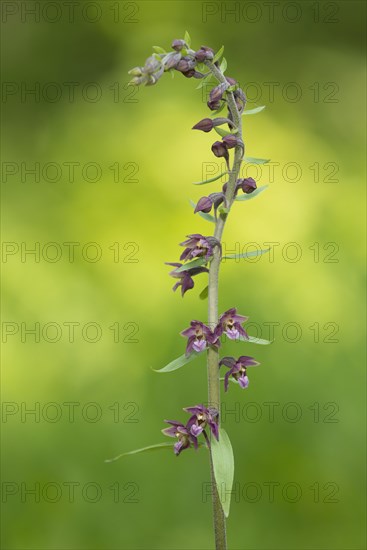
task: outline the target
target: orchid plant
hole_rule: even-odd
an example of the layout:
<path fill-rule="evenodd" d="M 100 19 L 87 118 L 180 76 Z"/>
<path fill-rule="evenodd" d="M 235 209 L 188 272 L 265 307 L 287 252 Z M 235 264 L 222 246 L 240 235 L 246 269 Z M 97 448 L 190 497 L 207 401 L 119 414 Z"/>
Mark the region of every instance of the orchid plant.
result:
<path fill-rule="evenodd" d="M 144 67 L 135 67 L 129 72 L 133 77 L 130 84 L 151 86 L 156 84 L 164 73 L 181 73 L 184 77 L 200 79 L 199 87 L 212 86 L 207 103 L 212 115 L 194 125 L 193 129 L 205 132 L 215 131 L 222 138 L 213 143 L 211 149 L 214 155 L 225 160 L 226 170 L 216 177 L 198 184 L 211 183 L 226 176 L 227 181 L 220 190 L 201 197 L 194 206 L 194 212 L 213 224 L 214 230 L 213 235 L 191 234 L 180 244 L 184 249 L 178 261 L 166 264 L 173 268 L 169 275 L 176 280 L 173 290 L 180 289 L 182 296 L 194 287 L 194 277 L 204 272 L 208 278 L 208 284 L 200 295 L 201 299 L 208 299 L 208 319 L 206 323 L 194 319 L 181 334 L 187 340 L 185 353 L 156 372 L 167 373 L 176 370 L 205 353 L 207 358 L 208 398 L 206 405 L 200 404 L 183 409 L 190 415 L 187 421 L 164 420 L 169 426 L 162 430 L 163 434 L 176 440 L 173 446 L 174 453 L 178 456 L 185 450 L 206 447 L 209 451 L 212 488 L 215 545 L 217 550 L 226 550 L 226 529 L 225 518 L 229 515 L 230 495 L 234 474 L 234 461 L 232 448 L 228 435 L 220 425 L 220 382 L 224 381 L 224 391 L 228 390 L 230 380 L 245 390 L 249 385 L 248 368 L 259 364 L 252 356 L 242 355 L 238 358 L 227 356 L 220 358 L 220 349 L 227 339 L 258 344 L 270 344 L 268 341 L 249 336 L 243 326 L 249 317 L 237 313 L 237 308 L 233 307 L 218 316 L 218 286 L 220 265 L 223 260 L 262 254 L 269 250 L 260 250 L 240 255 L 223 256 L 221 242 L 224 228 L 234 202 L 248 200 L 258 195 L 266 186 L 258 188 L 255 180 L 251 177 L 241 178 L 240 172 L 244 162 L 263 163 L 268 161 L 261 159 L 245 159 L 244 154 L 245 148 L 242 136 L 242 115 L 254 114 L 265 108 L 246 109 L 246 97 L 238 82 L 225 74 L 227 63 L 223 55 L 223 46 L 217 53 L 210 47 L 202 46 L 197 50 L 191 49 L 190 38 L 187 32 L 184 39 L 173 40 L 172 51 L 167 53 L 162 47 L 154 47 L 154 52 L 146 61 Z M 171 443 L 160 443 L 120 455 L 112 461 L 125 455 L 167 447 Z M 225 116 L 218 116 L 225 110 Z M 226 373 L 221 377 L 224 368 Z"/>

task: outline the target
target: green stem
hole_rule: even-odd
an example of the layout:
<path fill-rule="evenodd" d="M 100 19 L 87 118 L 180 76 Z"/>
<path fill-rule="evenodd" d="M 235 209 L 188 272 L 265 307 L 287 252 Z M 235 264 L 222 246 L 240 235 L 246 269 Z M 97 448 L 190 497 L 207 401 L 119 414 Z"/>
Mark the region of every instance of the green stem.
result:
<path fill-rule="evenodd" d="M 225 205 L 228 210 L 227 214 L 220 214 L 217 219 L 215 227 L 214 237 L 221 242 L 226 221 L 235 196 L 235 188 L 240 170 L 243 154 L 243 145 L 236 145 L 234 153 L 234 158 L 232 168 L 229 172 L 229 176 L 225 200 Z M 219 272 L 221 260 L 221 253 L 219 248 L 215 247 L 214 252 L 209 271 L 208 304 L 208 323 L 211 328 L 215 327 L 218 321 L 218 306 Z M 211 479 L 213 490 L 213 512 L 215 543 L 216 550 L 226 550 L 227 546 L 226 541 L 226 527 L 225 518 L 216 486 L 212 460 L 210 456 L 210 463 Z M 215 407 L 219 412 L 221 403 L 220 398 L 219 361 L 219 354 L 217 350 L 213 348 L 209 348 L 207 354 L 208 390 L 208 401 L 210 406 Z M 232 92 L 227 92 L 226 96 L 234 123 L 238 130 L 236 136 L 242 141 L 242 121 Z M 225 77 L 218 67 L 209 61 L 205 63 L 220 83 L 227 82 Z"/>

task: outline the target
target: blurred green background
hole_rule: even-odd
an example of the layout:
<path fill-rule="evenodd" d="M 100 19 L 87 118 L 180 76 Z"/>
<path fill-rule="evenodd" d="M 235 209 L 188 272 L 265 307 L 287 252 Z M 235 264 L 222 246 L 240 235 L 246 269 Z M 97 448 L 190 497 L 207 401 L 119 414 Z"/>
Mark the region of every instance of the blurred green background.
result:
<path fill-rule="evenodd" d="M 144 63 L 154 44 L 167 48 L 188 29 L 195 49 L 204 44 L 217 49 L 224 43 L 229 75 L 237 78 L 248 93 L 250 107 L 267 104 L 266 110 L 243 121 L 248 156 L 272 158 L 273 176 L 265 165 L 257 175 L 259 184 L 270 183 L 268 190 L 255 200 L 235 205 L 223 239 L 228 250 L 251 243 L 275 242 L 274 257 L 222 265 L 219 310 L 235 306 L 250 319 L 249 333 L 269 338 L 269 323 L 276 323 L 272 346 L 226 344 L 225 353 L 254 355 L 262 365 L 250 372 L 250 386 L 244 393 L 234 384 L 223 398 L 222 418 L 235 452 L 235 495 L 227 525 L 230 549 L 365 549 L 365 463 L 364 430 L 365 418 L 363 240 L 365 129 L 364 2 L 273 2 L 274 18 L 267 2 L 76 2 L 72 11 L 62 2 L 2 2 L 3 116 L 2 173 L 3 221 L 3 286 L 2 549 L 7 550 L 211 549 L 212 545 L 211 505 L 201 491 L 209 478 L 207 452 L 184 452 L 177 460 L 171 451 L 131 457 L 107 465 L 104 460 L 122 452 L 163 441 L 163 418 L 185 419 L 182 407 L 206 401 L 206 373 L 203 359 L 164 377 L 151 372 L 183 353 L 185 342 L 178 334 L 193 319 L 206 320 L 206 303 L 197 299 L 205 278 L 198 275 L 195 288 L 183 298 L 172 292 L 166 261 L 177 261 L 180 251 L 178 245 L 190 231 L 211 234 L 211 224 L 193 215 L 189 202 L 219 188 L 218 181 L 200 189 L 190 184 L 202 178 L 206 164 L 215 162 L 210 147 L 216 136 L 191 131 L 192 125 L 209 114 L 197 80 L 165 75 L 155 87 L 133 90 L 127 88 L 129 68 Z M 39 335 L 27 333 L 38 322 Z M 39 255 L 25 252 L 39 245 Z M 246 175 L 256 175 L 256 167 L 250 166 Z"/>

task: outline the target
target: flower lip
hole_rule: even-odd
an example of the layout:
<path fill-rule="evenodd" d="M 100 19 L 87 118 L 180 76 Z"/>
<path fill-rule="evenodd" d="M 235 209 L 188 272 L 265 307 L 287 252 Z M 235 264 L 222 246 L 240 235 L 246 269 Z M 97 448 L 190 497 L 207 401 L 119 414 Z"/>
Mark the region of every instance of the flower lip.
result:
<path fill-rule="evenodd" d="M 218 322 L 217 326 L 214 332 L 218 339 L 224 332 L 228 337 L 229 339 L 234 340 L 240 339 L 241 337 L 247 340 L 249 339 L 247 332 L 243 329 L 242 325 L 248 318 L 248 317 L 237 314 L 237 308 L 231 308 L 221 315 Z"/>
<path fill-rule="evenodd" d="M 218 346 L 218 338 L 213 333 L 209 327 L 203 323 L 195 320 L 190 322 L 190 327 L 182 331 L 180 334 L 188 339 L 186 347 L 186 355 L 189 355 L 194 352 L 198 352 L 199 353 L 205 350 L 210 345 L 214 346 Z"/>

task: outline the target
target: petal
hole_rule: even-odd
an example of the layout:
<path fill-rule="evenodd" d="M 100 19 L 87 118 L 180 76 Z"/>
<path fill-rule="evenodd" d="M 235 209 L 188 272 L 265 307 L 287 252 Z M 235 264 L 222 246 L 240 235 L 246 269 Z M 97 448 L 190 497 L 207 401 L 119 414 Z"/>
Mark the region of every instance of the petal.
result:
<path fill-rule="evenodd" d="M 221 359 L 219 363 L 219 366 L 223 365 L 227 367 L 232 368 L 234 365 L 236 361 L 234 357 L 226 356 Z"/>

